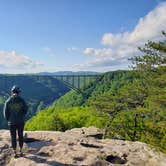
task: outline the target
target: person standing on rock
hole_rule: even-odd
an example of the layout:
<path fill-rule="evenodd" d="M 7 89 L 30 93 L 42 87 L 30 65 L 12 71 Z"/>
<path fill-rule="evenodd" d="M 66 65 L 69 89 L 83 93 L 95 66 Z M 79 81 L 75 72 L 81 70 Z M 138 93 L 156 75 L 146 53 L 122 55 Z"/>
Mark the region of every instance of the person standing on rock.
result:
<path fill-rule="evenodd" d="M 10 129 L 11 141 L 12 147 L 14 152 L 14 156 L 15 158 L 19 156 L 18 155 L 16 151 L 17 146 L 17 142 L 16 139 L 17 135 L 16 132 L 18 133 L 18 137 L 20 150 L 20 156 L 24 155 L 23 154 L 22 150 L 23 146 L 23 134 L 24 126 L 25 116 L 27 112 L 28 108 L 27 105 L 22 97 L 20 97 L 21 90 L 20 87 L 19 87 L 15 85 L 15 86 L 12 87 L 11 92 L 11 96 L 9 97 L 5 103 L 4 108 L 4 116 L 7 121 L 8 121 L 9 131 Z"/>

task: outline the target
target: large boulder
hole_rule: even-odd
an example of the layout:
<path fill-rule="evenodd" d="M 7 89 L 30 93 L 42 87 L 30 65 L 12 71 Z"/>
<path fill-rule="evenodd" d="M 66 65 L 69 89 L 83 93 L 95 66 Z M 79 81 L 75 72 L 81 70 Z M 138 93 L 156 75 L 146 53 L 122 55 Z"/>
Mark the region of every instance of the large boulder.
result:
<path fill-rule="evenodd" d="M 0 130 L 0 165 L 15 166 L 34 166 L 38 165 L 43 166 L 50 166 L 77 165 L 100 166 L 114 165 L 139 166 L 166 166 L 166 155 L 160 152 L 158 152 L 153 148 L 149 147 L 147 144 L 139 142 L 133 142 L 120 140 L 106 139 L 102 139 L 102 135 L 103 131 L 94 127 L 87 128 L 81 128 L 69 130 L 65 132 L 51 131 L 26 131 L 24 138 L 25 139 L 24 150 L 25 156 L 15 159 L 12 156 L 12 150 L 10 147 L 10 138 L 9 131 L 5 130 Z"/>

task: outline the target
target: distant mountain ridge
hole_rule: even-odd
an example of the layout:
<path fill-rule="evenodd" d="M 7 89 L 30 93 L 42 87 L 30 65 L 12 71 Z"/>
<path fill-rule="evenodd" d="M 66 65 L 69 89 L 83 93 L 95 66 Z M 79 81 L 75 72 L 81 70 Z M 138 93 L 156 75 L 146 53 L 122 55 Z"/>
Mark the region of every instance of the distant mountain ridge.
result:
<path fill-rule="evenodd" d="M 61 71 L 53 72 L 49 72 L 45 71 L 47 72 L 32 73 L 24 73 L 18 74 L 4 73 L 0 73 L 0 76 L 27 76 L 36 75 L 47 76 L 62 75 L 93 75 L 100 74 L 103 72 L 88 71 L 75 71 L 77 72 L 71 71 Z"/>
<path fill-rule="evenodd" d="M 100 74 L 100 72 L 88 71 L 79 71 L 75 72 L 71 71 L 59 71 L 57 72 L 43 72 L 37 73 L 35 74 L 44 75 L 53 75 L 51 76 L 58 75 L 93 75 Z"/>

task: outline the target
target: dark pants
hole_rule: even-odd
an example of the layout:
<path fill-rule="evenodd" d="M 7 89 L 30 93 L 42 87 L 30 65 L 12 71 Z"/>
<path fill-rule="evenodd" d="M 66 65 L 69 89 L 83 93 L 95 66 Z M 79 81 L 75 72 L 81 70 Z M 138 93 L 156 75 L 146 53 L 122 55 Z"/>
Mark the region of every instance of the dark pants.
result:
<path fill-rule="evenodd" d="M 17 146 L 17 139 L 16 141 L 17 134 L 18 132 L 18 137 L 20 149 L 21 148 L 23 147 L 23 137 L 24 123 L 18 123 L 20 124 L 10 125 L 9 126 L 10 131 L 11 139 L 12 148 L 15 150 Z"/>

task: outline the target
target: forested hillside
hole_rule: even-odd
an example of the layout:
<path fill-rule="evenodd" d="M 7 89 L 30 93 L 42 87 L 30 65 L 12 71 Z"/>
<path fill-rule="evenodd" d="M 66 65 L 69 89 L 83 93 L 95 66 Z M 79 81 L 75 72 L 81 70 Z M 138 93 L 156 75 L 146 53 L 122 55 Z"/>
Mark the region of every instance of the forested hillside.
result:
<path fill-rule="evenodd" d="M 97 82 L 90 83 L 83 91 L 85 93 L 79 94 L 73 91 L 69 92 L 58 100 L 50 107 L 39 113 L 27 122 L 26 129 L 31 130 L 64 130 L 76 127 L 89 126 L 93 125 L 101 128 L 105 128 L 106 130 L 105 136 L 113 138 L 136 141 L 138 140 L 149 144 L 166 153 L 166 64 L 166 42 L 165 38 L 160 42 L 147 42 L 144 47 L 139 49 L 142 53 L 141 55 L 137 55 L 129 60 L 133 61 L 132 71 L 119 71 L 104 73 Z M 163 36 L 166 37 L 166 35 L 163 31 Z"/>
<path fill-rule="evenodd" d="M 29 118 L 33 116 L 37 111 L 43 109 L 48 106 L 50 105 L 57 99 L 61 96 L 65 94 L 69 90 L 63 83 L 56 79 L 50 76 L 46 76 L 18 75 L 0 75 L 0 128 L 2 128 L 6 127 L 6 122 L 3 117 L 2 111 L 3 109 L 3 105 L 5 101 L 9 96 L 10 94 L 10 90 L 13 85 L 18 85 L 21 87 L 22 91 L 22 96 L 24 97 L 28 104 L 29 108 L 27 118 Z"/>

